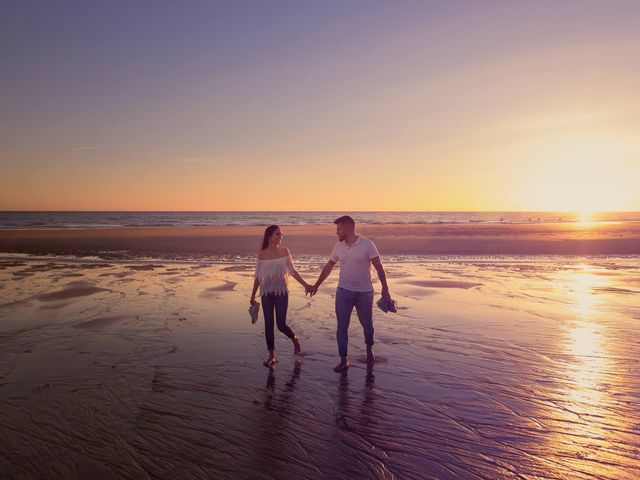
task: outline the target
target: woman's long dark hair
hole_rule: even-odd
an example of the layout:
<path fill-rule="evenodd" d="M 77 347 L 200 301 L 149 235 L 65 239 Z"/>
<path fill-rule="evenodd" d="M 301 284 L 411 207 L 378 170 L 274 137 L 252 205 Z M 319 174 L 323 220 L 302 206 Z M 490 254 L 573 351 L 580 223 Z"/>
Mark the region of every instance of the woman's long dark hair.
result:
<path fill-rule="evenodd" d="M 280 228 L 278 225 L 271 225 L 265 229 L 264 235 L 262 243 L 262 250 L 266 249 L 267 248 L 269 243 L 269 239 L 273 234 L 276 230 Z"/>

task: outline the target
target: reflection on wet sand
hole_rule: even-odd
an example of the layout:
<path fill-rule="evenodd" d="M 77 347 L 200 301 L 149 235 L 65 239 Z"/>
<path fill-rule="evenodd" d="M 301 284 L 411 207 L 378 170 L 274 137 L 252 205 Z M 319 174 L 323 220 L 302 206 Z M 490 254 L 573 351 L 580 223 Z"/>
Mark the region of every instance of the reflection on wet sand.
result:
<path fill-rule="evenodd" d="M 281 392 L 277 397 L 278 406 L 277 407 L 278 411 L 281 411 L 288 403 L 301 374 L 302 368 L 302 364 L 299 360 L 294 362 L 294 367 L 289 380 L 285 384 Z M 273 406 L 274 395 L 276 395 L 275 389 L 276 385 L 276 368 L 268 368 L 267 371 L 266 393 L 267 399 L 265 402 L 265 407 L 270 410 Z"/>
<path fill-rule="evenodd" d="M 593 274 L 587 266 L 581 265 L 579 269 L 568 278 L 577 315 L 575 323 L 568 333 L 567 352 L 574 360 L 568 372 L 573 384 L 567 393 L 576 414 L 585 413 L 595 415 L 600 406 L 602 398 L 602 393 L 598 387 L 607 366 L 608 353 L 606 349 L 606 343 L 602 337 L 603 333 L 598 321 L 599 313 L 598 308 L 601 300 L 595 293 L 595 289 L 607 287 L 607 278 Z M 590 425 L 583 425 L 587 430 Z"/>
<path fill-rule="evenodd" d="M 602 379 L 602 374 L 607 368 L 606 353 L 601 330 L 597 323 L 583 320 L 581 324 L 576 325 L 569 334 L 568 353 L 575 359 L 573 364 L 569 367 L 568 372 L 572 386 L 567 393 L 572 402 L 573 410 L 577 413 L 584 408 L 597 409 L 603 394 L 599 389 L 599 384 Z"/>
<path fill-rule="evenodd" d="M 248 424 L 253 424 L 254 434 L 249 436 L 253 441 L 251 464 L 247 466 L 247 474 L 252 471 L 277 472 L 289 471 L 294 475 L 296 463 L 300 462 L 295 432 L 296 424 L 299 420 L 293 405 L 295 388 L 301 374 L 302 368 L 301 362 L 295 361 L 289 380 L 278 388 L 277 381 L 277 376 L 284 373 L 275 368 L 267 368 L 267 378 L 264 390 L 264 407 Z"/>
<path fill-rule="evenodd" d="M 374 363 L 366 365 L 366 374 L 361 391 L 361 399 L 358 403 L 359 407 L 357 412 L 353 412 L 350 400 L 353 395 L 350 391 L 350 384 L 356 381 L 349 378 L 349 371 L 341 372 L 339 379 L 336 412 L 336 425 L 346 430 L 349 430 L 348 419 L 357 416 L 357 423 L 366 426 L 374 425 L 377 423 L 376 414 L 381 412 L 375 412 L 375 386 Z"/>
<path fill-rule="evenodd" d="M 617 387 L 611 379 L 619 368 L 616 364 L 616 355 L 610 348 L 619 341 L 607 338 L 604 321 L 608 313 L 606 309 L 609 298 L 605 295 L 610 281 L 608 275 L 600 275 L 590 265 L 579 265 L 564 276 L 568 293 L 569 309 L 574 314 L 564 342 L 567 359 L 564 370 L 567 380 L 558 400 L 562 414 L 552 436 L 549 445 L 558 459 L 558 469 L 550 468 L 550 473 L 572 472 L 576 478 L 632 478 L 625 476 L 638 467 L 629 467 L 624 455 L 620 455 L 619 450 L 625 441 L 621 433 L 634 428 L 616 406 L 615 391 Z M 611 475 L 618 468 L 618 473 Z"/>

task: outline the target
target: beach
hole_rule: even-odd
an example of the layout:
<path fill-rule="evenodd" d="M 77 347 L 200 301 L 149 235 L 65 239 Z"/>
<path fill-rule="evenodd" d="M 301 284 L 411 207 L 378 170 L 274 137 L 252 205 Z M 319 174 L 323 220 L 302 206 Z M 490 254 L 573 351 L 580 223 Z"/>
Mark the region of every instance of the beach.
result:
<path fill-rule="evenodd" d="M 640 265 L 635 225 L 608 224 L 592 226 L 365 226 L 359 232 L 374 239 L 381 251 L 398 314 L 374 312 L 377 363 L 366 365 L 362 330 L 354 314 L 350 330 L 351 368 L 343 375 L 331 371 L 336 361 L 334 298 L 338 272 L 334 272 L 312 299 L 296 284 L 290 285 L 289 324 L 302 338 L 303 354 L 294 357 L 291 342 L 276 330 L 277 365 L 273 371 L 261 366 L 266 355 L 262 318 L 253 326 L 247 313 L 259 227 L 99 229 L 2 231 L 0 270 L 0 435 L 3 439 L 0 473 L 1 478 L 162 478 L 493 479 L 615 479 L 639 477 L 640 359 Z M 335 240 L 334 225 L 282 227 L 303 278 L 315 280 Z M 501 255 L 489 254 L 500 245 Z"/>
<path fill-rule="evenodd" d="M 633 61 L 640 47 L 640 1 L 343 2 L 71 2 L 2 2 L 0 34 L 3 55 L 0 199 L 0 480 L 640 480 L 640 70 Z"/>

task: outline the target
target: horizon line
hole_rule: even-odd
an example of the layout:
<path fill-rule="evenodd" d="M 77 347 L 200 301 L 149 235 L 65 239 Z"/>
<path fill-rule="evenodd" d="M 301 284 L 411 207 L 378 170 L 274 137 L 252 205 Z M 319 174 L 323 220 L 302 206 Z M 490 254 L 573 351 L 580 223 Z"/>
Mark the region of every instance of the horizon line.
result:
<path fill-rule="evenodd" d="M 582 213 L 582 210 L 352 210 L 348 209 L 338 210 L 76 210 L 0 210 L 0 213 L 337 213 L 341 212 L 364 213 Z M 600 213 L 631 213 L 640 212 L 640 209 L 636 210 L 595 210 L 588 212 L 593 214 Z"/>

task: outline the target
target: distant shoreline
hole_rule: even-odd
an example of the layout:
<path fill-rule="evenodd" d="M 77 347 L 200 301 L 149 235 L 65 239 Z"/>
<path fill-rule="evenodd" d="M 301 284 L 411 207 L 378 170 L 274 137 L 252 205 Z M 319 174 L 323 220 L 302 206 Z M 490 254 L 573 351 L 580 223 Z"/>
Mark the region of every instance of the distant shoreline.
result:
<path fill-rule="evenodd" d="M 375 241 L 382 255 L 617 255 L 640 255 L 640 222 L 624 222 L 620 223 L 598 223 L 583 225 L 577 223 L 539 224 L 437 224 L 359 225 L 359 233 Z M 0 252 L 45 255 L 95 256 L 108 258 L 125 253 L 129 256 L 168 258 L 208 255 L 255 255 L 264 228 L 257 226 L 221 226 L 217 227 L 135 227 L 66 229 L 12 229 L 0 230 Z M 294 254 L 327 255 L 336 241 L 334 225 L 300 225 L 283 227 L 285 236 L 284 241 Z"/>
<path fill-rule="evenodd" d="M 184 227 L 265 226 L 272 224 L 287 226 L 331 225 L 335 218 L 347 213 L 353 216 L 359 225 L 496 225 L 581 224 L 587 221 L 594 223 L 628 222 L 640 222 L 640 212 L 596 212 L 589 214 L 581 214 L 574 212 L 485 212 L 441 211 L 419 212 L 386 212 L 382 211 L 356 212 L 307 212 L 301 211 L 281 212 L 103 212 L 23 212 L 0 211 L 0 230 L 39 229 L 49 230 L 66 229 L 100 229 Z"/>
<path fill-rule="evenodd" d="M 266 224 L 237 225 L 233 224 L 225 225 L 193 225 L 185 226 L 137 225 L 113 225 L 109 226 L 99 225 L 77 226 L 48 226 L 6 227 L 0 226 L 0 232 L 7 231 L 66 231 L 99 230 L 144 229 L 152 229 L 193 228 L 197 229 L 212 228 L 223 228 L 246 227 L 264 228 L 268 225 Z M 359 222 L 358 226 L 362 228 L 371 226 L 375 227 L 382 226 L 396 227 L 411 226 L 460 226 L 464 227 L 483 226 L 492 226 L 496 225 L 517 227 L 519 226 L 542 225 L 573 225 L 584 226 L 584 222 L 576 220 L 570 221 L 511 222 L 489 221 L 471 221 L 462 223 L 452 222 L 408 223 L 407 222 L 387 223 L 369 223 Z M 589 226 L 596 225 L 629 224 L 635 224 L 640 227 L 640 220 L 633 220 L 631 221 L 604 221 L 590 222 Z M 279 221 L 278 225 L 285 227 L 319 227 L 326 224 L 290 224 Z"/>

